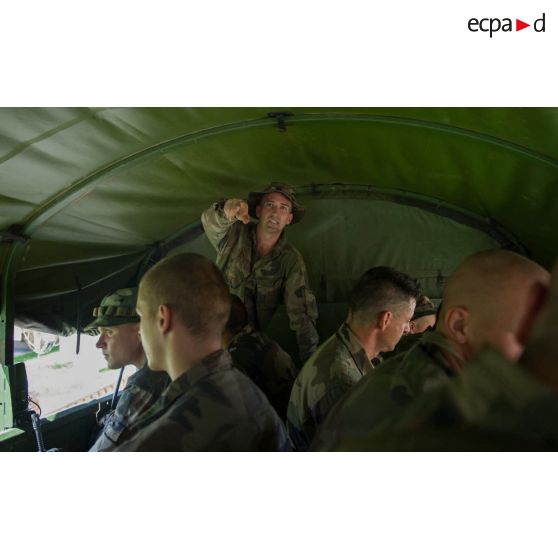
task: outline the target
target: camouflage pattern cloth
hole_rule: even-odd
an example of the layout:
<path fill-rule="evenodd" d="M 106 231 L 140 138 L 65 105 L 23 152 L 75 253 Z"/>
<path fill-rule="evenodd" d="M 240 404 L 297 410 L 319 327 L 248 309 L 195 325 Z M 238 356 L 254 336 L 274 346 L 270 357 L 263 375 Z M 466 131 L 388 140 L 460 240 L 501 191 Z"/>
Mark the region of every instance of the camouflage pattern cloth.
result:
<path fill-rule="evenodd" d="M 123 432 L 120 445 L 107 451 L 281 451 L 290 449 L 284 426 L 264 395 L 245 374 L 234 368 L 230 355 L 223 349 L 209 355 L 170 384 L 155 404 Z"/>
<path fill-rule="evenodd" d="M 108 327 L 117 326 L 129 323 L 138 323 L 140 319 L 136 312 L 137 291 L 137 287 L 129 287 L 116 290 L 103 298 L 99 306 L 93 309 L 93 316 L 96 318 L 84 328 L 84 332 L 92 334 L 97 333 L 100 327 Z"/>
<path fill-rule="evenodd" d="M 104 417 L 104 427 L 99 437 L 89 451 L 102 451 L 117 445 L 120 437 L 127 426 L 137 420 L 139 416 L 152 406 L 156 402 L 170 382 L 169 374 L 159 371 L 152 371 L 145 365 L 129 378 L 120 396 L 116 409 Z"/>
<path fill-rule="evenodd" d="M 367 376 L 352 389 L 336 405 L 316 435 L 312 449 L 323 450 L 335 449 L 341 443 L 346 440 L 392 429 L 396 423 L 402 419 L 408 405 L 421 394 L 445 385 L 454 374 L 441 349 L 447 352 L 460 361 L 462 360 L 449 341 L 442 335 L 434 331 L 427 331 L 412 349 L 387 360 L 375 369 L 375 374 Z"/>
<path fill-rule="evenodd" d="M 390 359 L 397 355 L 408 351 L 416 345 L 422 338 L 425 332 L 421 333 L 415 334 L 409 334 L 403 335 L 393 351 L 386 352 L 381 355 L 383 360 Z M 430 327 L 427 331 L 434 331 Z"/>
<path fill-rule="evenodd" d="M 237 295 L 245 304 L 250 322 L 256 330 L 262 330 L 268 325 L 281 301 L 285 304 L 291 328 L 296 333 L 300 356 L 303 363 L 315 350 L 318 343 L 318 335 L 315 325 L 318 314 L 316 299 L 309 285 L 305 265 L 301 254 L 287 242 L 284 233 L 269 254 L 260 258 L 256 250 L 256 223 L 250 223 L 246 225 L 239 221 L 230 222 L 223 213 L 223 202 L 218 202 L 204 212 L 201 218 L 206 235 L 217 251 L 217 265 L 221 270 L 232 294 Z"/>
<path fill-rule="evenodd" d="M 233 337 L 227 348 L 236 367 L 247 374 L 264 393 L 282 420 L 286 420 L 287 408 L 292 387 L 298 371 L 291 357 L 270 337 L 262 332 L 255 331 L 252 326 L 248 325 L 243 330 Z"/>
<path fill-rule="evenodd" d="M 379 432 L 361 430 L 354 432 L 345 431 L 345 436 L 334 443 L 319 446 L 319 449 L 350 451 L 509 451 L 558 449 L 558 396 L 547 388 L 518 365 L 507 360 L 494 348 L 486 348 L 464 367 L 458 375 L 446 381 L 444 385 L 417 396 L 392 425 L 390 430 Z"/>
<path fill-rule="evenodd" d="M 287 428 L 290 440 L 296 450 L 303 451 L 308 449 L 317 428 L 324 420 L 337 401 L 352 387 L 366 375 L 372 376 L 371 372 L 374 368 L 364 349 L 345 322 L 334 335 L 321 345 L 304 366 L 295 381 L 289 403 L 287 417 Z"/>

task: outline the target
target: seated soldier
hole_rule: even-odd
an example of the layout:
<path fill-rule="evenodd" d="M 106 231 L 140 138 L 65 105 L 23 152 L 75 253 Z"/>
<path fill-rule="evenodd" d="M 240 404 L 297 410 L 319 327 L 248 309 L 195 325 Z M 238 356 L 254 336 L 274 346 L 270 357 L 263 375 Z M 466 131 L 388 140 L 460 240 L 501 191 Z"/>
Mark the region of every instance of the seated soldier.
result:
<path fill-rule="evenodd" d="M 436 308 L 429 298 L 422 294 L 418 299 L 413 318 L 410 323 L 410 330 L 409 334 L 403 336 L 393 351 L 382 354 L 382 361 L 392 357 L 400 353 L 408 350 L 421 339 L 423 333 L 433 328 L 436 322 Z"/>
<path fill-rule="evenodd" d="M 134 365 L 138 371 L 128 378 L 125 389 L 121 393 L 116 409 L 104 417 L 103 429 L 90 451 L 99 451 L 115 445 L 125 427 L 155 402 L 170 382 L 169 375 L 151 371 L 147 366 L 146 359 L 139 335 L 139 317 L 135 311 L 137 288 L 123 288 L 104 297 L 99 307 L 95 308 L 93 314 L 96 319 L 86 327 L 84 331 L 99 330 L 100 334 L 96 347 L 102 350 L 109 368 L 118 369 L 128 365 Z"/>
<path fill-rule="evenodd" d="M 537 264 L 520 255 L 504 250 L 491 250 L 478 253 L 466 259 L 451 276 L 444 290 L 440 315 L 434 331 L 425 333 L 419 343 L 410 350 L 386 361 L 378 368 L 374 377 L 366 378 L 347 394 L 332 411 L 315 438 L 313 449 L 323 450 L 364 448 L 359 441 L 367 440 L 371 449 L 417 449 L 412 446 L 414 436 L 427 422 L 449 424 L 462 412 L 466 415 L 486 415 L 488 409 L 486 399 L 489 395 L 495 398 L 490 404 L 497 407 L 498 401 L 491 382 L 506 380 L 486 375 L 461 375 L 462 368 L 477 355 L 482 347 L 489 345 L 495 348 L 508 360 L 515 361 L 522 355 L 525 339 L 525 325 L 531 317 L 536 289 L 549 283 L 549 273 Z M 455 390 L 461 390 L 459 407 L 445 404 Z M 413 435 L 407 438 L 407 445 L 402 445 L 397 433 L 411 429 Z M 476 383 L 474 388 L 468 382 L 474 376 Z M 500 403 L 506 408 L 505 396 Z M 435 442 L 437 449 L 445 449 Z"/>
<path fill-rule="evenodd" d="M 341 397 L 364 376 L 370 373 L 373 368 L 371 361 L 381 352 L 393 350 L 403 334 L 409 332 L 409 322 L 413 315 L 416 299 L 419 295 L 419 287 L 416 281 L 407 275 L 388 267 L 377 267 L 367 270 L 350 293 L 348 317 L 336 333 L 320 346 L 304 366 L 295 381 L 289 403 L 287 418 L 287 426 L 290 440 L 297 450 L 307 450 L 317 428 L 325 419 L 330 410 Z"/>
<path fill-rule="evenodd" d="M 271 337 L 260 331 L 255 331 L 253 327 L 249 325 L 246 310 L 243 303 L 236 295 L 231 295 L 231 313 L 223 334 L 223 345 L 229 352 L 236 367 L 247 374 L 264 393 L 283 421 L 286 419 L 287 407 L 293 383 L 298 371 L 292 359 Z"/>
<path fill-rule="evenodd" d="M 230 313 L 230 295 L 220 271 L 209 259 L 196 254 L 180 254 L 160 261 L 143 276 L 139 288 L 137 311 L 141 318 L 140 327 L 141 337 L 150 368 L 158 371 L 167 370 L 172 382 L 153 407 L 123 433 L 124 442 L 114 451 L 245 451 L 290 449 L 283 424 L 263 393 L 246 375 L 234 367 L 230 355 L 221 348 L 223 330 Z"/>

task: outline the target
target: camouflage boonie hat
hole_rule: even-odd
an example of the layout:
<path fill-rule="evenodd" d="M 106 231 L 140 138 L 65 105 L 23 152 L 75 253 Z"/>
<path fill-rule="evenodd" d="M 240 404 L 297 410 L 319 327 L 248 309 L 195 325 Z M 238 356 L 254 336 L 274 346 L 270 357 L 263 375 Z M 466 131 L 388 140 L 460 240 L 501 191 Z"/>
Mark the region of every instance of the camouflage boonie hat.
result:
<path fill-rule="evenodd" d="M 83 331 L 94 331 L 101 327 L 106 327 L 122 325 L 128 323 L 138 323 L 140 319 L 135 310 L 137 297 L 138 288 L 126 288 L 120 289 L 104 297 L 98 307 L 94 308 L 93 315 L 96 319 L 87 326 Z"/>
<path fill-rule="evenodd" d="M 436 308 L 434 304 L 427 296 L 421 295 L 418 299 L 416 304 L 415 311 L 413 315 L 412 320 L 416 320 L 422 317 L 436 314 Z"/>
<path fill-rule="evenodd" d="M 305 213 L 305 208 L 296 202 L 294 188 L 286 183 L 272 182 L 263 192 L 250 192 L 248 196 L 249 215 L 256 219 L 256 208 L 261 202 L 262 197 L 266 194 L 273 193 L 275 192 L 284 195 L 292 204 L 292 211 L 293 215 L 292 224 L 299 222 L 303 217 Z"/>

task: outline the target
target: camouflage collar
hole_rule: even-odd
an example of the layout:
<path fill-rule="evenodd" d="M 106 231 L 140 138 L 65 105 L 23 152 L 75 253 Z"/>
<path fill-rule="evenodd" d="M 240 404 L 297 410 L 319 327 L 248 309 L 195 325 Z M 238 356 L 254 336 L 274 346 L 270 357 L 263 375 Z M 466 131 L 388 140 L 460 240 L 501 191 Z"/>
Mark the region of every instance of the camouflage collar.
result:
<path fill-rule="evenodd" d="M 453 376 L 455 372 L 450 366 L 444 355 L 439 349 L 441 349 L 452 356 L 461 363 L 465 363 L 462 357 L 458 352 L 450 340 L 440 333 L 436 331 L 426 331 L 422 336 L 419 342 L 420 345 L 425 346 L 431 345 L 437 349 L 436 353 L 436 357 L 446 370 L 449 376 Z"/>
<path fill-rule="evenodd" d="M 343 323 L 336 333 L 338 339 L 340 339 L 350 353 L 357 367 L 363 376 L 365 375 L 374 369 L 374 367 L 368 357 L 365 350 L 360 343 L 357 338 L 346 323 Z"/>
<path fill-rule="evenodd" d="M 182 389 L 185 390 L 196 384 L 201 379 L 217 371 L 224 369 L 229 369 L 233 367 L 232 361 L 228 352 L 222 349 L 221 349 L 208 355 L 200 362 L 181 375 L 174 383 L 179 384 Z"/>

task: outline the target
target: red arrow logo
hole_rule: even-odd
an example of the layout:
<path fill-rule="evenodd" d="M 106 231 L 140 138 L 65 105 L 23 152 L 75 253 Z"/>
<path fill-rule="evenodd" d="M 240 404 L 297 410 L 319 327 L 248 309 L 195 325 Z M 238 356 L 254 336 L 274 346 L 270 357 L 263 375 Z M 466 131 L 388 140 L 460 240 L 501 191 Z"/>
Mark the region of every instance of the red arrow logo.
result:
<path fill-rule="evenodd" d="M 519 31 L 526 28 L 530 26 L 530 24 L 528 24 L 518 19 L 516 19 L 516 31 Z"/>

